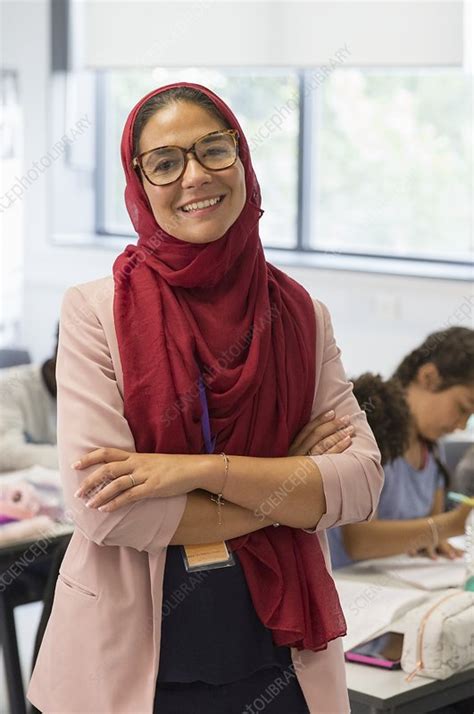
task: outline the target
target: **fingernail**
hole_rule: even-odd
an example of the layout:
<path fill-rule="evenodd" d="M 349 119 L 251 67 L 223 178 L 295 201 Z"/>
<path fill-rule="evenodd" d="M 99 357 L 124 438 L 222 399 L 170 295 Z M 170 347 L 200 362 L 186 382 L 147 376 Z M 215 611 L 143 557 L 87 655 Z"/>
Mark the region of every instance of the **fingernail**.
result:
<path fill-rule="evenodd" d="M 93 500 L 91 499 L 85 503 L 85 505 L 87 508 L 91 508 L 92 506 L 91 501 Z"/>
<path fill-rule="evenodd" d="M 96 510 L 102 511 L 106 511 L 107 509 L 107 507 L 105 506 L 101 506 Z"/>
<path fill-rule="evenodd" d="M 353 431 L 354 433 L 354 426 L 352 425 L 350 425 L 346 427 L 341 431 L 346 434 L 351 434 Z"/>
<path fill-rule="evenodd" d="M 80 467 L 81 463 L 81 461 L 79 460 L 71 464 L 71 468 L 74 469 L 76 469 Z"/>
<path fill-rule="evenodd" d="M 82 490 L 78 489 L 74 494 L 74 497 L 79 497 L 80 495 L 80 491 Z"/>
<path fill-rule="evenodd" d="M 335 414 L 334 410 L 331 410 L 323 414 L 323 418 L 331 418 L 335 416 Z"/>
<path fill-rule="evenodd" d="M 348 415 L 344 415 L 340 420 L 342 424 L 349 424 L 350 422 L 350 417 Z"/>

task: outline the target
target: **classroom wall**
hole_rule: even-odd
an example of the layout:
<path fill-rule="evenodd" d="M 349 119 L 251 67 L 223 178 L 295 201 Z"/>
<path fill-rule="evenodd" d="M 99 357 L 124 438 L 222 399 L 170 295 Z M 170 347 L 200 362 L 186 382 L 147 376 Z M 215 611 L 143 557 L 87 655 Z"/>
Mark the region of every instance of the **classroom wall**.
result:
<path fill-rule="evenodd" d="M 359 272 L 283 267 L 291 276 L 302 283 L 312 294 L 325 302 L 331 311 L 338 340 L 344 352 L 344 361 L 348 372 L 353 375 L 369 368 L 388 375 L 401 356 L 430 331 L 455 323 L 467 324 L 472 321 L 465 306 L 474 301 L 470 287 L 467 283 L 453 281 L 382 275 Z M 48 172 L 44 173 L 25 193 L 24 198 L 9 210 L 22 210 L 24 222 L 24 316 L 21 328 L 22 341 L 31 348 L 34 359 L 43 359 L 51 349 L 61 297 L 68 286 L 109 274 L 116 254 L 113 250 L 88 246 L 77 247 L 52 244 L 48 208 L 50 200 L 61 200 L 61 196 L 48 196 Z M 25 120 L 24 166 L 28 167 L 51 147 L 58 138 L 50 136 L 48 131 L 50 106 L 48 79 L 50 58 L 49 41 L 49 7 L 44 0 L 32 2 L 2 2 L 2 65 L 19 69 L 21 91 Z"/>

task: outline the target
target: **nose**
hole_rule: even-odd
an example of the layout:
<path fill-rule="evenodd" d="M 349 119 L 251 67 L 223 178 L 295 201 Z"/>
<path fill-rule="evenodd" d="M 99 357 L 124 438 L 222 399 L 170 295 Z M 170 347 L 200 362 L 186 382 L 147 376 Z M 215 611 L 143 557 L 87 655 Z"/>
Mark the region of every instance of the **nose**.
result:
<path fill-rule="evenodd" d="M 192 188 L 200 186 L 210 182 L 212 179 L 210 173 L 198 162 L 193 154 L 189 153 L 187 156 L 187 164 L 181 180 L 182 186 L 184 188 Z"/>

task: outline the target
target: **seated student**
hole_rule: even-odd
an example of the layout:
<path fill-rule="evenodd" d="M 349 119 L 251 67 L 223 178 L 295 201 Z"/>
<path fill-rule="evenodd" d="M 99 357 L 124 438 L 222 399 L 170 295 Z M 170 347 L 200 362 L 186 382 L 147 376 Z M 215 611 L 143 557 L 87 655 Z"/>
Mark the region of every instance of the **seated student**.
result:
<path fill-rule="evenodd" d="M 403 388 L 409 411 L 409 441 L 402 455 L 391 459 L 384 466 L 385 480 L 376 516 L 370 523 L 350 524 L 328 531 L 333 569 L 349 565 L 352 561 L 425 551 L 434 559 L 437 553 L 453 558 L 461 554 L 447 542 L 448 537 L 463 534 L 465 521 L 470 509 L 464 505 L 444 513 L 444 492 L 448 476 L 437 454 L 437 440 L 459 428 L 463 429 L 474 408 L 474 330 L 462 327 L 453 327 L 429 336 L 422 344 L 403 359 L 394 375 Z M 393 436 L 374 423 L 374 416 L 366 407 L 367 417 L 373 429 L 379 432 L 379 449 L 384 449 L 384 442 Z"/>
<path fill-rule="evenodd" d="M 57 333 L 55 350 L 52 356 L 41 364 L 33 364 L 21 365 L 0 370 L 0 472 L 11 471 L 27 468 L 33 465 L 39 465 L 54 469 L 58 469 L 58 460 L 56 442 L 56 377 Z"/>

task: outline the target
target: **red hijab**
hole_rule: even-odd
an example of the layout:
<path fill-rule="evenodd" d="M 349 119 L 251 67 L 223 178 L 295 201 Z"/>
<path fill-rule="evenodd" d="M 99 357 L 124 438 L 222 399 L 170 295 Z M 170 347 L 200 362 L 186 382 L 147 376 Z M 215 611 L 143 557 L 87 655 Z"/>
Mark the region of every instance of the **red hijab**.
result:
<path fill-rule="evenodd" d="M 234 114 L 219 97 L 202 85 L 179 83 L 158 88 L 141 99 L 131 112 L 124 127 L 121 148 L 122 161 L 126 177 L 125 202 L 138 237 L 137 245 L 128 245 L 114 263 L 114 316 L 124 380 L 124 413 L 134 436 L 137 452 L 203 454 L 199 377 L 202 373 L 205 382 L 212 434 L 217 436 L 215 452 L 258 457 L 286 457 L 294 437 L 310 419 L 315 383 L 316 323 L 313 302 L 304 288 L 265 260 L 258 228 L 261 199 L 245 136 Z M 132 165 L 132 132 L 137 112 L 149 98 L 165 90 L 182 86 L 197 88 L 208 97 L 239 136 L 239 155 L 245 170 L 247 198 L 240 216 L 221 238 L 208 244 L 192 244 L 170 236 L 157 224 L 140 181 Z M 313 650 L 324 649 L 331 640 L 345 633 L 345 624 L 334 583 L 326 569 L 318 537 L 292 527 L 268 527 L 228 542 L 232 550 L 237 551 L 257 614 L 266 627 L 271 629 L 275 644 Z"/>

